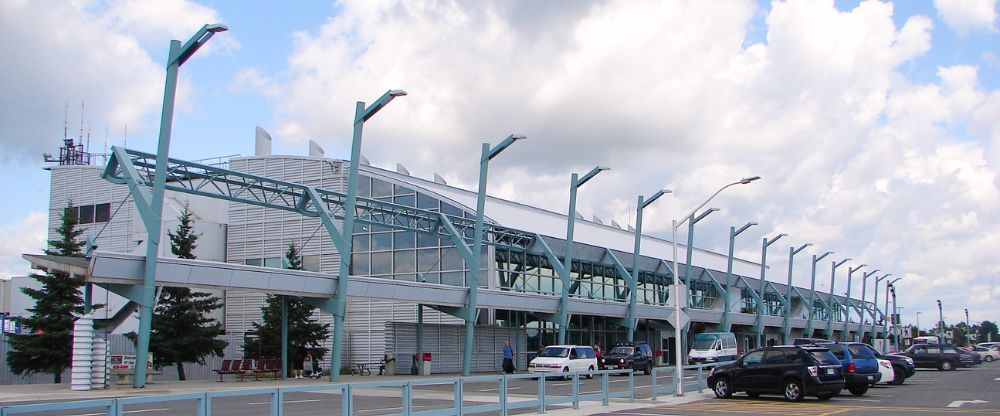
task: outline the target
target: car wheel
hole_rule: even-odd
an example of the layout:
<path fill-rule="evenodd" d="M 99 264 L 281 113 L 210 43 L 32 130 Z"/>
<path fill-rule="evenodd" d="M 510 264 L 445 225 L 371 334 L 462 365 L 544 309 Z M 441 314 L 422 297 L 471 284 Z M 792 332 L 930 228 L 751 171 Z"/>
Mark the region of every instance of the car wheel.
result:
<path fill-rule="evenodd" d="M 991 356 L 987 355 L 984 359 L 984 361 L 988 363 L 993 362 L 994 358 Z"/>
<path fill-rule="evenodd" d="M 565 380 L 570 380 L 571 378 L 572 377 L 568 375 L 564 375 L 563 378 Z M 569 368 L 564 366 L 563 373 L 567 373 L 569 372 Z"/>
<path fill-rule="evenodd" d="M 643 373 L 646 375 L 650 375 L 652 372 L 652 363 L 648 363 L 644 368 Z"/>
<path fill-rule="evenodd" d="M 728 378 L 722 377 L 715 381 L 713 387 L 713 391 L 718 398 L 724 398 L 722 399 L 730 398 L 732 394 L 731 388 Z"/>
<path fill-rule="evenodd" d="M 827 393 L 819 393 L 815 396 L 820 400 L 823 401 L 831 399 L 835 395 L 831 392 Z"/>
<path fill-rule="evenodd" d="M 955 366 L 951 361 L 946 360 L 939 362 L 939 370 L 942 371 L 947 371 L 954 370 Z"/>
<path fill-rule="evenodd" d="M 588 374 L 586 376 L 587 379 L 592 379 L 594 375 L 589 373 L 594 371 L 594 366 L 590 366 L 588 370 Z"/>
<path fill-rule="evenodd" d="M 893 385 L 900 385 L 904 384 L 906 378 L 905 371 L 902 367 L 898 366 L 893 366 L 893 381 L 890 383 Z"/>
<path fill-rule="evenodd" d="M 803 401 L 803 393 L 801 384 L 796 380 L 787 380 L 784 385 L 783 389 L 785 398 L 790 401 Z"/>
<path fill-rule="evenodd" d="M 867 391 L 869 387 L 867 386 L 869 385 L 859 385 L 857 386 L 852 386 L 848 387 L 848 389 L 853 395 L 858 396 L 864 395 Z"/>

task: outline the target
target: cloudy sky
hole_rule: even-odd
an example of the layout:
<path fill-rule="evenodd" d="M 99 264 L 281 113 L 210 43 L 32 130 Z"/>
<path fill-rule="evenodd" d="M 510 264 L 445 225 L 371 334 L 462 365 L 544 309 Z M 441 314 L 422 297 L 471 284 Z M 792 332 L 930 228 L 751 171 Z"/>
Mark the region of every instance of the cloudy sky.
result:
<path fill-rule="evenodd" d="M 729 227 L 760 223 L 737 239 L 737 256 L 758 262 L 762 237 L 790 234 L 770 248 L 768 280 L 785 281 L 789 245 L 815 244 L 796 258 L 795 284 L 808 287 L 809 254 L 836 252 L 820 264 L 820 289 L 829 290 L 830 259 L 854 258 L 848 264 L 904 277 L 897 288 L 904 321 L 913 322 L 918 311 L 931 323 L 940 297 L 948 322 L 962 321 L 967 307 L 973 320 L 1000 320 L 997 253 L 1000 248 L 1000 48 L 996 0 L 852 1 L 433 1 L 272 2 L 156 0 L 142 1 L 0 1 L 0 46 L 6 59 L 0 70 L 0 159 L 7 202 L 0 207 L 0 277 L 27 273 L 19 253 L 40 251 L 44 243 L 49 178 L 40 154 L 58 152 L 67 118 L 71 137 L 88 136 L 92 153 L 114 144 L 154 151 L 163 86 L 163 64 L 170 38 L 185 40 L 204 23 L 223 22 L 230 27 L 183 66 L 171 156 L 189 159 L 253 153 L 253 128 L 259 124 L 275 136 L 275 153 L 306 154 L 308 139 L 318 141 L 331 157 L 347 158 L 354 101 L 372 101 L 388 89 L 404 88 L 410 95 L 394 102 L 366 125 L 364 154 L 376 165 L 392 169 L 399 162 L 420 178 L 439 173 L 453 184 L 473 189 L 481 142 L 497 142 L 512 132 L 528 136 L 491 163 L 490 193 L 564 213 L 570 174 L 601 164 L 613 168 L 581 188 L 578 209 L 585 216 L 633 224 L 636 196 L 665 188 L 675 191 L 646 210 L 644 230 L 666 237 L 671 219 L 685 214 L 721 186 L 745 176 L 760 175 L 764 180 L 728 190 L 710 205 L 721 209 L 698 224 L 696 246 L 725 252 Z M 846 292 L 846 270 L 840 268 L 835 292 Z"/>

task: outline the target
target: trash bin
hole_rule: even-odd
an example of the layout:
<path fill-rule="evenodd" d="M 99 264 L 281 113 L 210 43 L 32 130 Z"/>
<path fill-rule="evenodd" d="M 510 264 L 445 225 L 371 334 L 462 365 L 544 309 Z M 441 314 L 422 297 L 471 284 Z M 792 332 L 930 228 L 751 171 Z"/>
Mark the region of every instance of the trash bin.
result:
<path fill-rule="evenodd" d="M 395 371 L 396 363 L 395 354 L 390 352 L 385 355 L 386 358 L 385 363 L 385 375 L 396 375 Z"/>
<path fill-rule="evenodd" d="M 660 351 L 656 351 L 654 355 L 654 365 L 657 367 L 663 366 L 663 352 L 661 349 Z"/>
<path fill-rule="evenodd" d="M 420 370 L 421 368 L 420 375 L 431 375 L 432 354 L 424 352 L 426 353 L 422 353 L 422 360 L 420 364 Z"/>

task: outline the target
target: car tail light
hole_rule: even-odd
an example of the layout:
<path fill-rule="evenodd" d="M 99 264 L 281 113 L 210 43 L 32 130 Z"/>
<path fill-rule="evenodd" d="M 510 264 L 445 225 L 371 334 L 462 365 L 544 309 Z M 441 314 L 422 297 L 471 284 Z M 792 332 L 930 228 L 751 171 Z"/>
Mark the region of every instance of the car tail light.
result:
<path fill-rule="evenodd" d="M 809 366 L 807 368 L 810 376 L 814 377 L 818 377 L 819 373 L 819 368 L 816 366 Z"/>
<path fill-rule="evenodd" d="M 852 362 L 848 364 L 847 368 L 847 372 L 850 373 L 855 373 L 856 371 L 856 367 L 855 363 Z"/>

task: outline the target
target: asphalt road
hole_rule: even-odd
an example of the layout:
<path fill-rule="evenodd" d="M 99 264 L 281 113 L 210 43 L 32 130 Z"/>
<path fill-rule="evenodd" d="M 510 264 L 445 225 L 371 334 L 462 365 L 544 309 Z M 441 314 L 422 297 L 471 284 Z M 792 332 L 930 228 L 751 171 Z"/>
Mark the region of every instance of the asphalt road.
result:
<path fill-rule="evenodd" d="M 675 406 L 652 406 L 640 409 L 609 413 L 605 415 L 649 416 L 684 415 L 743 416 L 749 414 L 798 416 L 821 415 L 854 416 L 867 415 L 1000 415 L 1000 361 L 971 368 L 945 372 L 921 369 L 902 386 L 875 386 L 862 396 L 842 395 L 824 402 L 811 397 L 802 402 L 789 402 L 778 396 L 763 396 L 758 399 L 751 399 L 741 393 L 730 399 L 712 399 Z"/>

